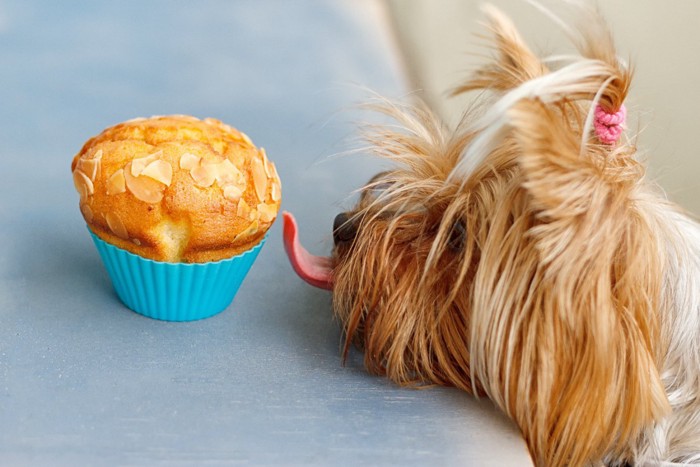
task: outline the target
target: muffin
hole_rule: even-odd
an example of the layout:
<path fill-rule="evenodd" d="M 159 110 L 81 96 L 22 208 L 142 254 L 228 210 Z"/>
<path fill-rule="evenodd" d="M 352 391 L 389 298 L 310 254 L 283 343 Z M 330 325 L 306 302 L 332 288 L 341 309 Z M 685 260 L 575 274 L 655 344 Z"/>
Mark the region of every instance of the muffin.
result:
<path fill-rule="evenodd" d="M 266 233 L 276 218 L 281 203 L 281 186 L 274 164 L 268 160 L 264 150 L 256 148 L 246 135 L 214 118 L 201 120 L 188 116 L 162 116 L 128 121 L 107 129 L 87 141 L 72 162 L 73 181 L 80 196 L 80 209 L 106 266 L 118 295 L 129 308 L 148 316 L 169 320 L 189 320 L 210 316 L 227 307 L 263 243 Z M 212 294 L 230 296 L 227 302 L 222 297 L 209 306 L 202 302 L 212 302 Z"/>

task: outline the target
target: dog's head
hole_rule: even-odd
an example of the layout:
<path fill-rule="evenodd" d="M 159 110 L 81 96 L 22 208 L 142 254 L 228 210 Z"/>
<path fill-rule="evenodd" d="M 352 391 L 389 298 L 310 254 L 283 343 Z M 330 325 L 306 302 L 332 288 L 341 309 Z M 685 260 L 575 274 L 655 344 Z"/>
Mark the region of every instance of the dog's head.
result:
<path fill-rule="evenodd" d="M 630 82 L 630 69 L 618 60 L 605 25 L 588 9 L 589 24 L 577 33 L 580 56 L 552 71 L 527 48 L 507 17 L 489 8 L 490 26 L 495 36 L 497 60 L 479 71 L 458 92 L 486 89 L 494 94 L 479 114 L 469 113 L 457 129 L 449 129 L 425 108 L 386 103 L 381 108 L 401 125 L 375 129 L 367 136 L 376 154 L 396 162 L 393 168 L 376 176 L 362 189 L 356 206 L 336 217 L 333 228 L 335 246 L 331 259 L 314 259 L 296 243 L 293 217 L 285 215 L 285 235 L 290 256 L 298 272 L 313 284 L 332 288 L 335 312 L 345 326 L 347 348 L 354 341 L 364 350 L 367 369 L 403 384 L 438 383 L 487 395 L 520 425 L 537 463 L 581 465 L 613 452 L 623 454 L 625 447 L 644 427 L 662 415 L 668 406 L 657 371 L 658 310 L 662 273 L 656 236 L 634 200 L 645 189 L 644 172 L 630 144 L 605 141 L 594 134 L 596 106 L 611 114 L 621 108 Z"/>

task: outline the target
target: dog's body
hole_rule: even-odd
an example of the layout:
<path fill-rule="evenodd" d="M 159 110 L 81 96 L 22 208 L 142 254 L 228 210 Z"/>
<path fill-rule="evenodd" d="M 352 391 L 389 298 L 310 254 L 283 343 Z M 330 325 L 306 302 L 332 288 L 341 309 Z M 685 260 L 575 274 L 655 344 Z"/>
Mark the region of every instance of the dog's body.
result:
<path fill-rule="evenodd" d="M 665 256 L 665 269 L 661 305 L 658 312 L 661 316 L 661 338 L 655 347 L 660 357 L 660 374 L 671 409 L 668 414 L 645 428 L 642 437 L 632 446 L 637 459 L 645 460 L 651 466 L 658 460 L 676 460 L 680 462 L 700 464 L 700 226 L 661 199 L 650 197 L 640 204 L 655 218 L 659 240 L 662 244 L 659 254 Z"/>
<path fill-rule="evenodd" d="M 291 259 L 299 273 L 315 285 L 333 286 L 335 312 L 344 324 L 348 339 L 363 347 L 367 369 L 402 384 L 434 383 L 454 386 L 491 399 L 519 425 L 537 465 L 656 465 L 662 461 L 700 463 L 700 226 L 662 196 L 636 158 L 636 148 L 625 142 L 610 144 L 592 134 L 594 106 L 617 112 L 627 95 L 631 73 L 615 54 L 610 34 L 594 9 L 579 7 L 583 26 L 569 31 L 581 54 L 553 71 L 526 47 L 510 21 L 496 10 L 488 8 L 498 59 L 478 72 L 458 91 L 489 90 L 494 96 L 477 116 L 470 113 L 456 130 L 447 129 L 428 110 L 387 104 L 383 108 L 406 129 L 378 128 L 368 137 L 377 154 L 397 162 L 397 167 L 374 178 L 363 191 L 359 204 L 335 222 L 335 251 L 330 261 L 315 261 L 295 244 L 293 220 L 286 217 L 285 234 Z"/>

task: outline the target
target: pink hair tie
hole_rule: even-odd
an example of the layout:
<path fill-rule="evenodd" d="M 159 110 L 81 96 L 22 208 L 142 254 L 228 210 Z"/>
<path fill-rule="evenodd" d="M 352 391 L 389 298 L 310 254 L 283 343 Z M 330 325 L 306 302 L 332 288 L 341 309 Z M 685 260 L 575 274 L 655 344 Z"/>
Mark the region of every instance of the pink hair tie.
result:
<path fill-rule="evenodd" d="M 614 144 L 619 140 L 624 128 L 623 126 L 626 118 L 626 109 L 624 103 L 616 113 L 608 113 L 598 104 L 595 110 L 594 117 L 595 115 L 594 125 L 596 135 L 601 142 L 605 144 Z"/>

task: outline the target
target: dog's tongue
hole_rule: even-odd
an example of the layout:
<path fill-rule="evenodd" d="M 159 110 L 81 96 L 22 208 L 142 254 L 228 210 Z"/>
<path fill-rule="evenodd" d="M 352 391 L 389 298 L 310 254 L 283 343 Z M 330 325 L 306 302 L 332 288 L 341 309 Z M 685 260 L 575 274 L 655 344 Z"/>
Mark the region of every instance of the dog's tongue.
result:
<path fill-rule="evenodd" d="M 285 250 L 296 273 L 304 280 L 311 285 L 328 290 L 332 290 L 332 267 L 330 258 L 315 256 L 309 253 L 300 243 L 298 239 L 298 230 L 296 221 L 291 213 L 283 212 L 284 225 L 283 234 Z"/>

